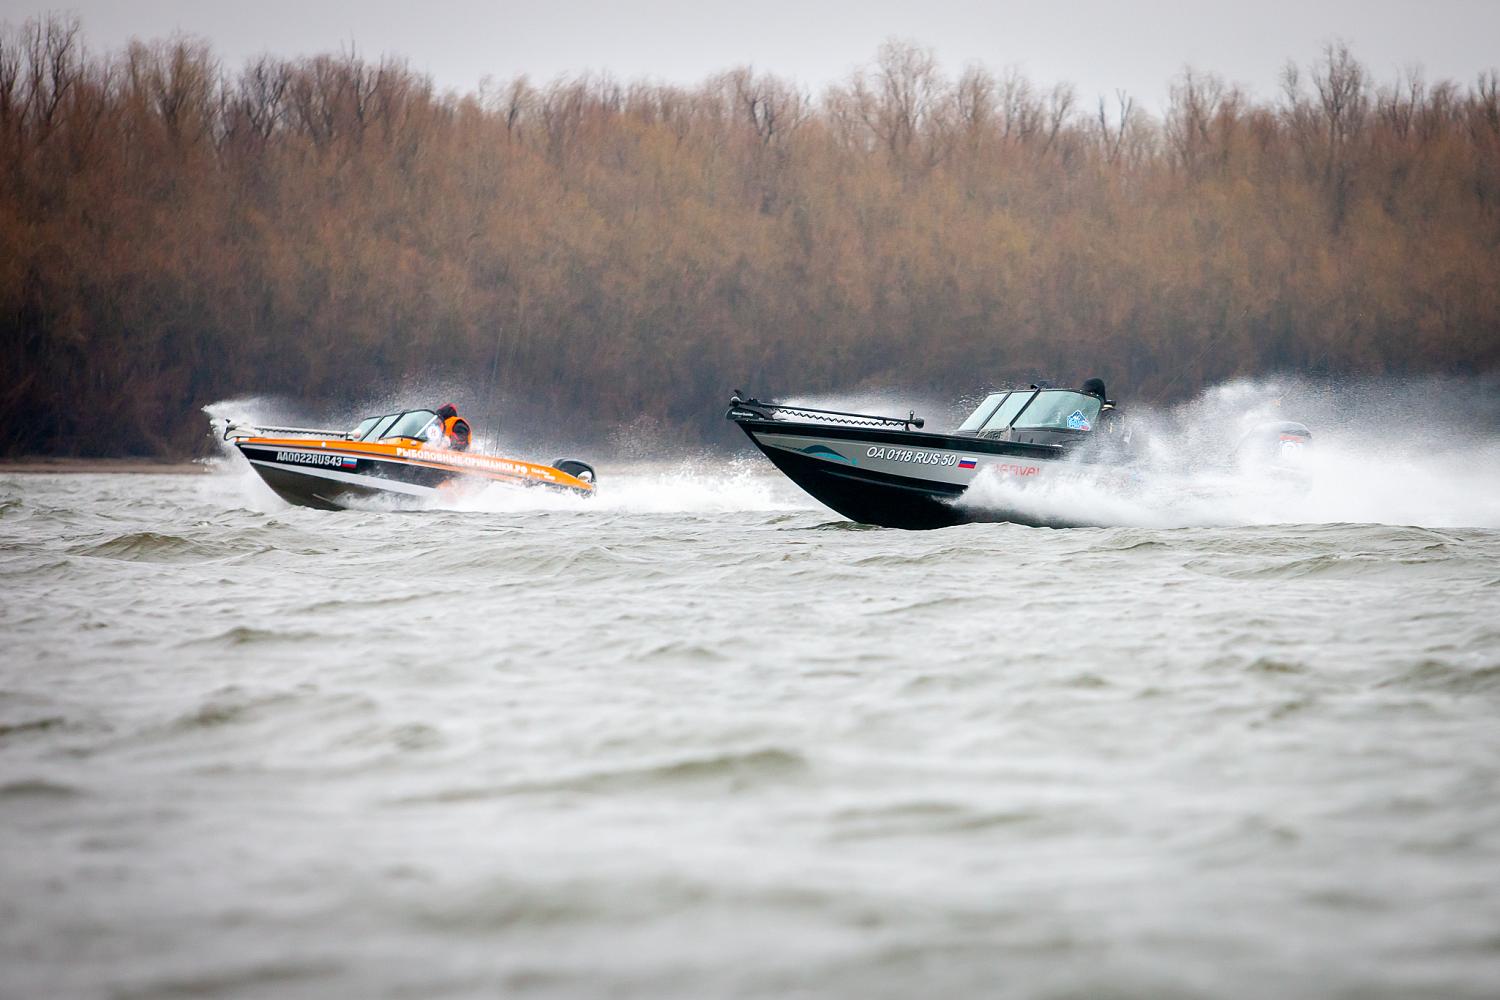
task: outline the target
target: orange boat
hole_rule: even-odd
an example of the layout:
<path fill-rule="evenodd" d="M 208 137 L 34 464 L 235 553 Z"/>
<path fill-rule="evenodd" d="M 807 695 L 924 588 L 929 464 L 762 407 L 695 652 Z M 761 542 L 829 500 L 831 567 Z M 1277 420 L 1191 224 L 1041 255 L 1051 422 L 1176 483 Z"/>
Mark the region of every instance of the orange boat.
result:
<path fill-rule="evenodd" d="M 232 420 L 223 421 L 222 438 L 233 445 L 277 495 L 291 504 L 327 510 L 339 510 L 373 498 L 421 504 L 466 488 L 498 483 L 519 488 L 540 488 L 590 496 L 595 492 L 595 469 L 575 459 L 557 459 L 550 465 L 444 447 L 441 420 L 433 410 L 417 409 L 369 417 L 348 432 L 305 428 L 260 426 Z"/>

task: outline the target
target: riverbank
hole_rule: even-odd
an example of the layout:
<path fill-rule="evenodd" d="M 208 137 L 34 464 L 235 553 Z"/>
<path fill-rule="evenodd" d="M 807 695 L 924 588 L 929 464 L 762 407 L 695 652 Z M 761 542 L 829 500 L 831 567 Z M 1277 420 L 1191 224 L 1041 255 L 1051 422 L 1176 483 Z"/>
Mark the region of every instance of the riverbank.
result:
<path fill-rule="evenodd" d="M 16 473 L 28 474 L 41 473 L 59 474 L 76 473 L 100 474 L 105 473 L 166 474 L 204 474 L 209 468 L 200 461 L 164 461 L 159 459 L 139 458 L 28 457 L 12 459 L 0 459 L 0 475 Z"/>

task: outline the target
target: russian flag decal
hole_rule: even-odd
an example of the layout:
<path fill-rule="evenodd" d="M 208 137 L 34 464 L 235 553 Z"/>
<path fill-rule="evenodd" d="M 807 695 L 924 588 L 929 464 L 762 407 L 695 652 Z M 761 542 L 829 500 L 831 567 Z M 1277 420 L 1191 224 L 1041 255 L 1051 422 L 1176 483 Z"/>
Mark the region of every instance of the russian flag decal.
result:
<path fill-rule="evenodd" d="M 962 457 L 958 463 L 958 468 L 963 469 L 974 469 L 976 466 L 976 460 L 968 457 Z"/>
<path fill-rule="evenodd" d="M 345 456 L 341 456 L 340 461 L 340 466 L 343 468 L 348 469 L 356 467 L 357 463 L 357 459 L 352 457 Z"/>

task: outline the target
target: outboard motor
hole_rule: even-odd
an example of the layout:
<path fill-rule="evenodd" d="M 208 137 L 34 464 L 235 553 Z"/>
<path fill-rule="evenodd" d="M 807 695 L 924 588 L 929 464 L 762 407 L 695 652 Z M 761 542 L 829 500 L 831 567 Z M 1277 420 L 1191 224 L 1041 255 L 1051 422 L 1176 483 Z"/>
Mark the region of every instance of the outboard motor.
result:
<path fill-rule="evenodd" d="M 1303 423 L 1292 421 L 1276 421 L 1258 425 L 1241 438 L 1234 451 L 1235 462 L 1243 467 L 1258 467 L 1285 470 L 1301 470 L 1312 438 L 1310 430 Z"/>
<path fill-rule="evenodd" d="M 574 459 L 559 458 L 553 461 L 552 467 L 589 484 L 595 483 L 596 477 L 595 470 L 587 463 Z"/>

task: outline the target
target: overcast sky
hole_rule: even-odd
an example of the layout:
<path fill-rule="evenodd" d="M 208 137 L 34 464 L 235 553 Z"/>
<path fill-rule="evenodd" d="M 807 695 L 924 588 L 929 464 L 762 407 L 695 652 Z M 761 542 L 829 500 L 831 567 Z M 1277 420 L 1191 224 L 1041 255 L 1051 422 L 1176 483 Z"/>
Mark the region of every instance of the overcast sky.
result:
<path fill-rule="evenodd" d="M 1087 101 L 1122 88 L 1155 110 L 1165 102 L 1169 80 L 1186 65 L 1214 72 L 1263 96 L 1274 94 L 1280 69 L 1288 58 L 1306 65 L 1329 39 L 1343 39 L 1382 82 L 1404 67 L 1421 66 L 1430 79 L 1452 78 L 1467 85 L 1482 71 L 1500 66 L 1500 0 L 992 0 L 425 0 L 64 0 L 53 5 L 30 0 L 0 0 L 0 19 L 13 24 L 52 10 L 78 13 L 91 49 L 114 49 L 134 37 L 149 39 L 184 32 L 206 38 L 231 68 L 260 53 L 294 55 L 353 48 L 370 57 L 397 52 L 446 88 L 473 89 L 485 75 L 502 80 L 525 72 L 540 81 L 590 71 L 691 83 L 723 69 L 746 64 L 799 79 L 815 91 L 869 60 L 882 40 L 896 36 L 933 48 L 949 74 L 976 60 L 997 71 L 1014 65 L 1040 84 L 1071 81 Z"/>

